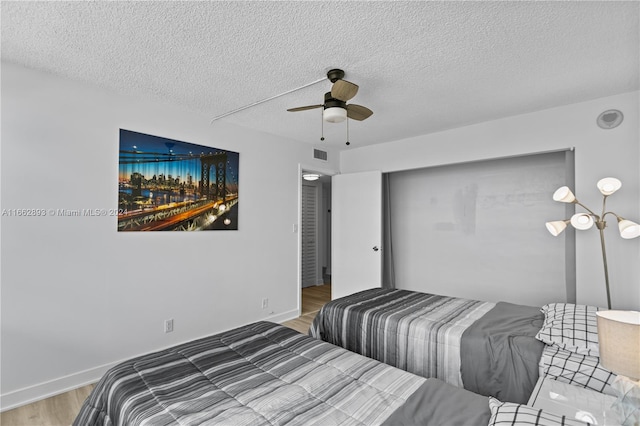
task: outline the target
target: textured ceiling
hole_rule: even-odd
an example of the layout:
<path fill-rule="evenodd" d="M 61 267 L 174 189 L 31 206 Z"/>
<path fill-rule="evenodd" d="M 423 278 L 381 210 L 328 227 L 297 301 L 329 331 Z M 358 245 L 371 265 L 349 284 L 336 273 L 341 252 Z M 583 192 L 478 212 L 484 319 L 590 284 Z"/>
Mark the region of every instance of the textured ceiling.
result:
<path fill-rule="evenodd" d="M 346 71 L 345 79 L 361 86 L 352 103 L 368 106 L 375 114 L 363 122 L 349 121 L 351 147 L 389 141 L 639 89 L 639 1 L 489 2 L 388 2 L 325 1 L 319 2 L 197 2 L 193 1 L 157 2 L 2 2 L 2 60 L 93 83 L 114 91 L 183 106 L 202 113 L 203 121 L 323 78 L 327 70 L 338 66 Z M 306 143 L 320 145 L 321 109 L 289 113 L 287 108 L 320 103 L 332 84 L 326 79 L 316 84 L 225 117 L 226 121 Z M 345 124 L 324 124 L 325 146 L 345 150 Z"/>

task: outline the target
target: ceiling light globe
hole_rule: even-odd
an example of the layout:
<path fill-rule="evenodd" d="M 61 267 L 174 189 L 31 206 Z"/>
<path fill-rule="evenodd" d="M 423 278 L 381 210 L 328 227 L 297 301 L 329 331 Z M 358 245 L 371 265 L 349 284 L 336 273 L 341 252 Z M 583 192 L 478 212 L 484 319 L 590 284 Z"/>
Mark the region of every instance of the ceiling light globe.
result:
<path fill-rule="evenodd" d="M 597 182 L 597 186 L 601 193 L 606 196 L 610 195 L 614 193 L 621 188 L 622 184 L 620 180 L 611 177 L 607 177 L 602 179 Z"/>
<path fill-rule="evenodd" d="M 571 216 L 571 223 L 573 227 L 579 230 L 585 230 L 589 229 L 594 225 L 594 221 L 591 215 L 584 213 L 579 213 Z"/>
<path fill-rule="evenodd" d="M 564 186 L 559 188 L 554 192 L 553 196 L 553 200 L 556 201 L 568 203 L 572 203 L 576 200 L 575 196 L 572 192 L 567 186 Z"/>
<path fill-rule="evenodd" d="M 347 113 L 346 109 L 339 107 L 332 107 L 324 109 L 323 114 L 323 119 L 328 122 L 334 123 L 338 123 L 343 121 L 347 119 Z"/>
<path fill-rule="evenodd" d="M 310 181 L 314 181 L 319 179 L 320 175 L 315 173 L 306 173 L 302 176 L 304 180 Z"/>

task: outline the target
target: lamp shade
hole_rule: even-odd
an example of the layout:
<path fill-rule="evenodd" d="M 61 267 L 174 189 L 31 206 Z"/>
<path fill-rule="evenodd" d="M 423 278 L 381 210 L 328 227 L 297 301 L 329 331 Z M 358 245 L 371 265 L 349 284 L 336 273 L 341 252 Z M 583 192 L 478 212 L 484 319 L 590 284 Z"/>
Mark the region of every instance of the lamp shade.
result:
<path fill-rule="evenodd" d="M 337 107 L 332 107 L 324 109 L 323 114 L 323 119 L 328 122 L 334 123 L 338 123 L 344 121 L 347 117 L 347 112 L 345 108 Z"/>
<path fill-rule="evenodd" d="M 576 199 L 575 195 L 572 192 L 567 186 L 564 186 L 559 188 L 554 192 L 553 196 L 553 200 L 556 201 L 568 203 L 573 203 Z"/>
<path fill-rule="evenodd" d="M 618 218 L 618 222 L 619 230 L 621 237 L 625 239 L 631 239 L 640 236 L 640 225 L 632 221 L 622 218 Z"/>
<path fill-rule="evenodd" d="M 602 179 L 597 182 L 597 186 L 601 193 L 606 196 L 610 195 L 614 193 L 621 188 L 622 184 L 621 181 L 615 178 L 608 177 Z"/>
<path fill-rule="evenodd" d="M 617 374 L 625 376 L 636 381 L 640 379 L 640 312 L 634 311 L 611 311 L 600 311 L 596 312 L 597 320 L 600 362 L 604 367 Z"/>
<path fill-rule="evenodd" d="M 572 216 L 570 220 L 573 227 L 579 230 L 586 230 L 590 228 L 594 225 L 594 221 L 591 215 L 584 213 L 579 213 Z"/>
<path fill-rule="evenodd" d="M 565 221 L 558 221 L 546 222 L 545 224 L 547 229 L 553 236 L 557 236 L 564 231 L 569 221 L 567 220 L 563 220 Z"/>

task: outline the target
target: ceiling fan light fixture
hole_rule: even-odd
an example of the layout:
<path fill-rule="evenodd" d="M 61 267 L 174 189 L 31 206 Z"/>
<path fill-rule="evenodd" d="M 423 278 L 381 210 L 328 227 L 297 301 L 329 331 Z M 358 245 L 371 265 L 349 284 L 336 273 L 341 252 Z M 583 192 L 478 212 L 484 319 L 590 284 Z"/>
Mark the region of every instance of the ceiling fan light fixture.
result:
<path fill-rule="evenodd" d="M 323 119 L 328 122 L 333 123 L 338 123 L 342 122 L 347 119 L 347 109 L 340 107 L 330 107 L 324 109 L 323 114 Z"/>

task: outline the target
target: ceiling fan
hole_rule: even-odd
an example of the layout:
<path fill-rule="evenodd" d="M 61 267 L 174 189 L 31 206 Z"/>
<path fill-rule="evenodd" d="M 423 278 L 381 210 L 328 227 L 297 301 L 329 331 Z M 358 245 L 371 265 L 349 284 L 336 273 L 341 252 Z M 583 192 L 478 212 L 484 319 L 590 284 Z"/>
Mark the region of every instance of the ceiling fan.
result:
<path fill-rule="evenodd" d="M 353 98 L 357 94 L 359 86 L 355 84 L 342 79 L 345 74 L 343 70 L 337 69 L 333 69 L 327 72 L 327 77 L 333 84 L 330 92 L 324 93 L 324 104 L 311 105 L 293 108 L 286 110 L 292 112 L 302 111 L 324 107 L 323 116 L 324 121 L 335 123 L 341 122 L 348 118 L 360 121 L 364 120 L 372 115 L 373 111 L 366 107 L 354 104 L 347 104 L 347 101 Z"/>

